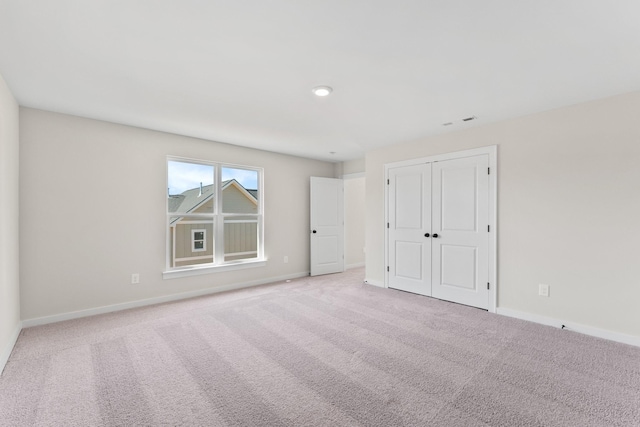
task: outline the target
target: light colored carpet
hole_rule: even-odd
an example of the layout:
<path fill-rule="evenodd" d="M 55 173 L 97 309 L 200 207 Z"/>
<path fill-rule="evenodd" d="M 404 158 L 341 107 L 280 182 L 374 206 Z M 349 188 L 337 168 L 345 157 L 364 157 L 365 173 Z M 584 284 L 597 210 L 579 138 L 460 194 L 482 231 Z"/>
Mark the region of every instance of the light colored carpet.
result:
<path fill-rule="evenodd" d="M 362 268 L 342 274 L 304 279 L 38 327 L 24 329 L 0 381 L 0 426 L 17 426 L 407 426 L 640 426 L 640 349 L 488 313 L 484 311 L 406 293 L 364 285 Z"/>

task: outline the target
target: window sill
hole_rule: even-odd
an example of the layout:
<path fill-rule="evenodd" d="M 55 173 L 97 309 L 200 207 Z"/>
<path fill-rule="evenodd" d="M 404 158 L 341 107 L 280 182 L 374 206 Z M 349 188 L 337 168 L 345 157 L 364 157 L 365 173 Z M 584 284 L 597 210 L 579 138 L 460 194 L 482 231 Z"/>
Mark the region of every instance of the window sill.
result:
<path fill-rule="evenodd" d="M 215 273 L 229 271 L 260 267 L 266 266 L 267 262 L 266 258 L 260 259 L 247 261 L 243 261 L 221 265 L 211 266 L 212 265 L 202 266 L 181 267 L 165 271 L 162 273 L 163 279 L 170 279 Z"/>

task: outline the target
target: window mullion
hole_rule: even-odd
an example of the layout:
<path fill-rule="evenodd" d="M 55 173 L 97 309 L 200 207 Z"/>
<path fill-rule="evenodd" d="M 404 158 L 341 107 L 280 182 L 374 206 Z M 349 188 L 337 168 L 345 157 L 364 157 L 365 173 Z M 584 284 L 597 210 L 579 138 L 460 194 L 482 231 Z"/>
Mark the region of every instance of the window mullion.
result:
<path fill-rule="evenodd" d="M 216 190 L 214 194 L 215 202 L 215 206 L 214 227 L 215 231 L 214 240 L 215 249 L 214 254 L 214 264 L 219 265 L 224 263 L 224 221 L 222 213 L 222 169 L 220 164 L 216 164 L 214 169 L 215 173 Z"/>
<path fill-rule="evenodd" d="M 262 214 L 261 214 L 259 215 L 258 216 L 258 245 L 257 249 L 259 258 L 263 258 L 264 256 L 264 218 Z"/>
<path fill-rule="evenodd" d="M 172 243 L 171 254 L 175 254 L 176 250 L 176 228 L 174 227 L 169 227 L 171 228 L 172 238 Z M 172 258 L 171 260 L 171 267 L 174 268 L 175 266 L 175 262 Z"/>

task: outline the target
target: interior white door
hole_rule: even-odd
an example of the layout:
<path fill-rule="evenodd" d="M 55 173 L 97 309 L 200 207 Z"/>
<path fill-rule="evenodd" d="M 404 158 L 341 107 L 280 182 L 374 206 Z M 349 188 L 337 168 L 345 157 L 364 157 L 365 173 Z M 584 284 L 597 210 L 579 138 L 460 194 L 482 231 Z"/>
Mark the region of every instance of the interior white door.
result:
<path fill-rule="evenodd" d="M 312 276 L 340 272 L 344 272 L 344 198 L 343 181 L 339 179 L 316 177 L 311 177 L 310 192 L 310 224 L 311 228 L 310 241 L 310 253 L 311 259 L 310 271 Z"/>
<path fill-rule="evenodd" d="M 432 296 L 437 298 L 486 309 L 489 302 L 488 278 L 489 224 L 489 178 L 488 173 L 489 159 L 487 154 L 444 161 L 433 163 L 432 176 L 433 215 L 432 220 Z"/>
<path fill-rule="evenodd" d="M 431 164 L 421 164 L 390 169 L 388 174 L 389 182 L 388 200 L 389 204 L 388 217 L 388 234 L 389 250 L 388 281 L 389 287 L 410 292 L 426 295 L 431 295 L 431 241 L 429 237 L 431 225 Z"/>

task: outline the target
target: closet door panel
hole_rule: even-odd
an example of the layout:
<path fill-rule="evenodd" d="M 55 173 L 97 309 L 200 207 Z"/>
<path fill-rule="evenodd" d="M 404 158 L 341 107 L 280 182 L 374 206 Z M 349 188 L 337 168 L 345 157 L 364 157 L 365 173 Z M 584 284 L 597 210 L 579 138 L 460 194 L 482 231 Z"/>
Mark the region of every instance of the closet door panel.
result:
<path fill-rule="evenodd" d="M 437 298 L 486 309 L 488 307 L 489 295 L 487 287 L 488 279 L 489 218 L 488 155 L 478 156 L 449 160 L 434 163 L 432 177 L 433 181 L 432 190 L 433 215 L 432 220 L 432 296 Z"/>
<path fill-rule="evenodd" d="M 393 168 L 389 170 L 388 214 L 389 224 L 389 246 L 388 285 L 392 288 L 425 295 L 431 295 L 431 244 L 430 239 L 424 235 L 430 233 L 431 221 L 431 164 L 420 164 L 406 167 Z"/>

